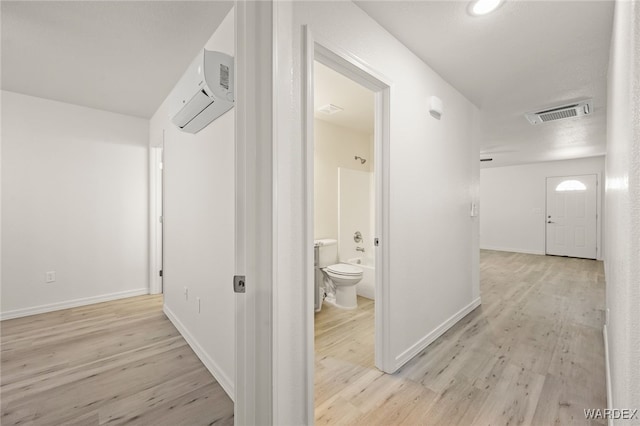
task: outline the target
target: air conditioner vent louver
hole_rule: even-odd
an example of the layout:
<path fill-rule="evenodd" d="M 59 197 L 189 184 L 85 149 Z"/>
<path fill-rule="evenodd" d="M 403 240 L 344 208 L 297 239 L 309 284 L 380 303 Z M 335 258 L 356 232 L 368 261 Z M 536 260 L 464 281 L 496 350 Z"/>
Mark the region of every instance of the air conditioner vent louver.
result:
<path fill-rule="evenodd" d="M 575 109 L 570 109 L 568 110 L 567 110 L 556 112 L 549 113 L 545 114 L 541 114 L 539 115 L 540 119 L 544 122 L 556 120 L 573 117 L 577 116 Z"/>
<path fill-rule="evenodd" d="M 532 125 L 570 118 L 584 116 L 590 114 L 592 110 L 592 99 L 568 105 L 561 106 L 541 111 L 525 114 L 525 116 Z"/>

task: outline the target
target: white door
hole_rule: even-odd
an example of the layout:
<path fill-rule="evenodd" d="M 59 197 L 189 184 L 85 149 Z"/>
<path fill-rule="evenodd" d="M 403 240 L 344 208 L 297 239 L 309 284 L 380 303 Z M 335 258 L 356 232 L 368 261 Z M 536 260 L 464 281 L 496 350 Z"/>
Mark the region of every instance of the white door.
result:
<path fill-rule="evenodd" d="M 596 209 L 597 199 L 597 175 L 582 175 L 580 176 L 550 177 L 547 179 L 546 247 L 546 254 L 564 256 L 595 259 L 597 251 L 597 227 L 596 223 L 597 213 Z"/>

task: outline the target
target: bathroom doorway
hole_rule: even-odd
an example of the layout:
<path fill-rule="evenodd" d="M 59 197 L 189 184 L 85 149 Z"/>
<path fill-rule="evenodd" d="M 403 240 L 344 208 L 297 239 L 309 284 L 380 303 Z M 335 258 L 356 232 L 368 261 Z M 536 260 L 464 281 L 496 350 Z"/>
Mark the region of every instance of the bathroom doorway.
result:
<path fill-rule="evenodd" d="M 314 206 L 314 322 L 316 363 L 322 364 L 325 358 L 360 364 L 364 367 L 375 368 L 374 353 L 375 250 L 374 241 L 375 206 L 374 153 L 374 92 L 315 60 L 314 65 Z"/>
<path fill-rule="evenodd" d="M 307 287 L 312 295 L 309 308 L 313 316 L 310 333 L 311 342 L 310 379 L 314 387 L 316 420 L 321 420 L 330 410 L 331 402 L 341 390 L 346 390 L 350 378 L 371 372 L 394 372 L 393 360 L 389 358 L 389 315 L 386 279 L 388 275 L 388 249 L 384 244 L 388 239 L 388 161 L 389 85 L 373 71 L 345 52 L 338 52 L 313 41 L 308 33 L 306 103 L 307 144 L 308 242 L 312 254 L 309 267 L 311 279 Z M 344 386 L 336 386 L 337 376 Z"/>

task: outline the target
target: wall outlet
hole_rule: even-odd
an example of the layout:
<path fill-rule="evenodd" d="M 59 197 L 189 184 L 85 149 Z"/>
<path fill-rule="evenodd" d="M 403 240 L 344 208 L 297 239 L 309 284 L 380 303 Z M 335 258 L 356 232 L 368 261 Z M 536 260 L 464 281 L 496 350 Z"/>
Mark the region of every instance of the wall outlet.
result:
<path fill-rule="evenodd" d="M 184 294 L 185 300 L 188 300 L 188 288 L 186 287 L 184 287 Z"/>
<path fill-rule="evenodd" d="M 49 271 L 45 273 L 45 283 L 52 283 L 56 281 L 56 272 L 54 271 Z"/>
<path fill-rule="evenodd" d="M 200 313 L 201 311 L 201 301 L 200 297 L 197 297 L 197 312 Z"/>

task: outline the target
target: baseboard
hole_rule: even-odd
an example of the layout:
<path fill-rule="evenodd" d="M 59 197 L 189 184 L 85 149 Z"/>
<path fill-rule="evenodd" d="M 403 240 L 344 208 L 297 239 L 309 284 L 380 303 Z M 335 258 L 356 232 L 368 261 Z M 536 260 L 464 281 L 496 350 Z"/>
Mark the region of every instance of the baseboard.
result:
<path fill-rule="evenodd" d="M 482 250 L 488 250 L 508 252 L 521 253 L 525 254 L 542 255 L 547 254 L 543 251 L 514 248 L 501 247 L 491 246 L 482 245 L 480 248 Z"/>
<path fill-rule="evenodd" d="M 88 297 L 32 307 L 13 310 L 0 313 L 0 320 L 4 320 L 17 318 L 44 313 L 72 308 L 99 303 L 106 302 L 131 297 L 149 294 L 149 290 L 147 287 L 136 289 Z"/>
<path fill-rule="evenodd" d="M 193 337 L 185 326 L 169 308 L 164 304 L 163 309 L 165 314 L 181 334 L 198 357 L 231 399 L 233 401 L 235 401 L 234 388 L 234 384 L 218 365 L 206 352 L 200 345 L 197 340 Z"/>
<path fill-rule="evenodd" d="M 605 372 L 606 382 L 607 404 L 607 408 L 613 408 L 612 397 L 611 380 L 610 363 L 609 352 L 608 337 L 607 326 L 606 323 L 603 327 L 603 333 L 605 353 Z M 613 425 L 613 421 L 611 418 L 607 421 L 610 426 Z"/>
<path fill-rule="evenodd" d="M 403 366 L 407 362 L 423 350 L 454 325 L 481 304 L 481 298 L 478 297 L 445 321 L 433 331 L 426 335 L 413 345 L 398 356 L 396 358 L 396 370 Z"/>

